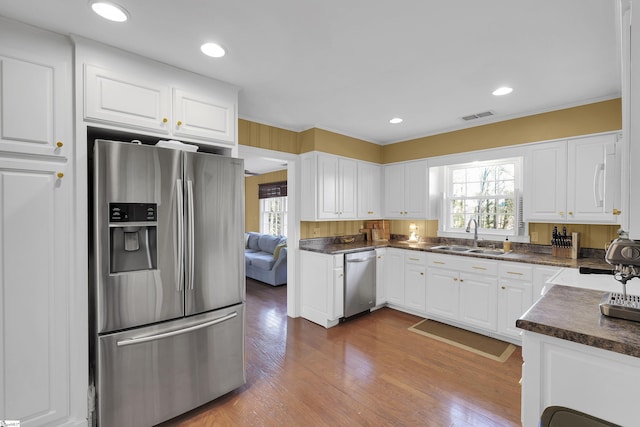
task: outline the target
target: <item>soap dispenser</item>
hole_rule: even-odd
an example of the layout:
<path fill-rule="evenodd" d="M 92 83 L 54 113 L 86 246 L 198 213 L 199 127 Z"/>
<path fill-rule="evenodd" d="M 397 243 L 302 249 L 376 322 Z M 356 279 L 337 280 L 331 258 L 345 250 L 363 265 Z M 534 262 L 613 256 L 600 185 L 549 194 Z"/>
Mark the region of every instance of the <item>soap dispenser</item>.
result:
<path fill-rule="evenodd" d="M 507 236 L 503 245 L 503 251 L 506 252 L 511 251 L 511 243 L 508 238 Z"/>

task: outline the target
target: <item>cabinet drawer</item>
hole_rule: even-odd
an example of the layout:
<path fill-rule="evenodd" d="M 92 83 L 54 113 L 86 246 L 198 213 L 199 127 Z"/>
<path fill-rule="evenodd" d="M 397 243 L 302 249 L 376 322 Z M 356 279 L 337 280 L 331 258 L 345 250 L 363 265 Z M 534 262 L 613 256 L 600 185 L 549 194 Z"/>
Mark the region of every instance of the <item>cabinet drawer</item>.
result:
<path fill-rule="evenodd" d="M 492 261 L 483 259 L 477 259 L 469 257 L 457 257 L 461 259 L 458 263 L 456 260 L 456 266 L 459 271 L 472 273 L 490 276 L 496 276 L 498 273 L 498 264 L 496 261 Z"/>
<path fill-rule="evenodd" d="M 502 262 L 499 266 L 499 274 L 501 278 L 522 280 L 525 281 L 532 281 L 533 275 L 533 266 L 529 265 L 525 265 L 517 263 L 507 262 Z"/>
<path fill-rule="evenodd" d="M 426 252 L 414 251 L 410 251 L 406 253 L 405 254 L 405 263 L 410 264 L 415 264 L 425 266 L 427 265 L 427 254 Z"/>
<path fill-rule="evenodd" d="M 433 253 L 429 253 L 427 257 L 428 265 L 430 267 L 444 268 L 451 269 L 456 269 L 456 261 L 464 258 L 450 255 L 439 254 Z"/>

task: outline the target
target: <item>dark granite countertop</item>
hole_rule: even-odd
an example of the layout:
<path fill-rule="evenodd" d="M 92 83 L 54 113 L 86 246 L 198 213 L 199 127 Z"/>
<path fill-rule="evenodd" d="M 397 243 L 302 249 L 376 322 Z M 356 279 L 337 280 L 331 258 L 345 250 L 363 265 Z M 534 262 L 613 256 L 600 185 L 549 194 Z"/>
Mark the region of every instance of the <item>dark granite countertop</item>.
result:
<path fill-rule="evenodd" d="M 599 310 L 599 304 L 602 297 L 606 292 L 559 285 L 555 285 L 528 310 L 516 323 L 517 327 L 525 330 L 631 356 L 640 357 L 640 322 L 636 322 L 608 317 L 601 314 Z"/>
<path fill-rule="evenodd" d="M 375 241 L 356 240 L 352 243 L 340 243 L 338 239 L 321 239 L 308 239 L 300 241 L 300 249 L 310 251 L 328 254 L 340 254 L 373 249 L 381 247 L 388 247 L 421 251 L 448 254 L 458 256 L 476 257 L 542 265 L 571 268 L 586 267 L 604 269 L 612 269 L 612 266 L 604 262 L 604 255 L 596 257 L 586 257 L 575 259 L 555 257 L 549 254 L 527 250 L 528 245 L 519 245 L 518 249 L 503 255 L 472 254 L 438 250 L 431 247 L 443 244 L 436 242 L 409 243 L 405 240 Z"/>

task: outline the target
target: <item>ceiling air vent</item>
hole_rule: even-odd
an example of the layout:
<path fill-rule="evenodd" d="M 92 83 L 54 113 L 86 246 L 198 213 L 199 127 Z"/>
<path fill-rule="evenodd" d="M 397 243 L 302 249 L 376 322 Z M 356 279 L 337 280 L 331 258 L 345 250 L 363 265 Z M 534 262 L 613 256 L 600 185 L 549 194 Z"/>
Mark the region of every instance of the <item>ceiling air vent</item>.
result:
<path fill-rule="evenodd" d="M 463 120 L 468 121 L 476 119 L 490 116 L 494 115 L 494 113 L 490 111 L 484 111 L 486 112 L 482 112 L 462 117 Z"/>

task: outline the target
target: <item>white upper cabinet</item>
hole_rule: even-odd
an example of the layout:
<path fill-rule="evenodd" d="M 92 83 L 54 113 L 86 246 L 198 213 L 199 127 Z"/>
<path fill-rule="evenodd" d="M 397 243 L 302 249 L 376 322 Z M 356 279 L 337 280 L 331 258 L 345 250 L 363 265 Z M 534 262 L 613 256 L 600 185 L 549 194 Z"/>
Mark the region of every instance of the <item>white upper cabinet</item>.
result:
<path fill-rule="evenodd" d="M 302 156 L 302 184 L 301 200 L 302 204 L 301 215 L 301 220 L 356 219 L 357 167 L 357 162 L 354 160 L 321 153 L 309 153 Z"/>
<path fill-rule="evenodd" d="M 567 160 L 566 141 L 559 142 L 536 144 L 530 147 L 525 158 L 525 171 L 524 220 L 529 221 L 560 221 L 566 219 L 566 168 Z"/>
<path fill-rule="evenodd" d="M 426 219 L 428 215 L 429 175 L 427 161 L 422 160 L 384 166 L 384 192 L 385 196 L 384 205 L 384 218 L 410 219 Z"/>
<path fill-rule="evenodd" d="M 161 77 L 150 78 L 142 67 L 138 73 L 101 68 L 91 64 L 85 64 L 84 72 L 85 84 L 85 103 L 84 120 L 89 121 L 101 122 L 112 126 L 132 128 L 181 139 L 193 139 L 206 142 L 217 142 L 232 145 L 236 144 L 237 119 L 236 115 L 237 91 L 228 89 L 219 84 L 221 90 L 211 87 L 197 88 L 197 84 L 189 85 L 191 89 L 187 90 L 177 87 L 178 83 L 169 83 L 170 79 Z"/>
<path fill-rule="evenodd" d="M 0 148 L 7 151 L 61 157 L 65 157 L 72 149 L 70 117 L 62 113 L 71 112 L 71 83 L 69 78 L 70 64 L 60 60 L 53 52 L 45 52 L 37 58 L 27 55 L 17 58 L 3 55 L 0 49 Z"/>
<path fill-rule="evenodd" d="M 573 139 L 568 142 L 567 217 L 570 221 L 585 223 L 617 223 L 620 205 L 620 166 L 617 154 L 616 135 L 600 135 L 582 138 Z"/>
<path fill-rule="evenodd" d="M 235 103 L 231 100 L 225 100 L 220 97 L 213 96 L 202 93 L 191 93 L 178 89 L 173 89 L 174 122 L 172 123 L 174 135 L 235 143 Z"/>
<path fill-rule="evenodd" d="M 619 218 L 620 188 L 620 160 L 617 150 L 617 134 L 604 134 L 556 142 L 536 144 L 529 147 L 525 163 L 524 219 L 527 221 L 581 223 L 617 223 Z"/>
<path fill-rule="evenodd" d="M 164 134 L 169 134 L 171 112 L 170 105 L 170 91 L 169 86 L 142 76 L 138 77 L 124 74 L 90 65 L 85 65 L 85 119 L 103 121 L 115 125 L 121 125 L 149 130 Z"/>
<path fill-rule="evenodd" d="M 358 172 L 358 202 L 357 217 L 361 219 L 382 218 L 381 205 L 381 166 L 372 163 L 358 162 L 357 168 Z"/>

